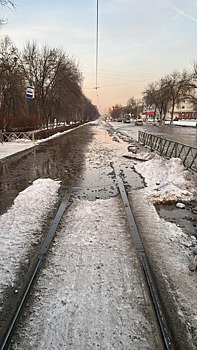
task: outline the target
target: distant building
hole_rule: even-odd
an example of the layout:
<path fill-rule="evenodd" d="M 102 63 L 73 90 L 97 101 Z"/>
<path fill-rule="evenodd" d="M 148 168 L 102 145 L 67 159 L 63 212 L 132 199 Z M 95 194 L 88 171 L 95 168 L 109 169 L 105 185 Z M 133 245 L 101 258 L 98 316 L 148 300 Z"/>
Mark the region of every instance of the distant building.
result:
<path fill-rule="evenodd" d="M 176 105 L 174 110 L 173 119 L 176 120 L 189 120 L 193 119 L 197 120 L 197 105 L 188 101 L 189 100 L 183 100 L 183 101 L 178 104 L 180 105 Z M 155 112 L 155 106 L 144 106 L 144 108 L 141 114 L 142 117 L 149 120 L 152 119 L 159 119 L 160 117 L 158 109 L 157 108 Z M 169 109 L 166 115 L 166 120 L 171 120 L 171 109 Z"/>
<path fill-rule="evenodd" d="M 144 106 L 144 108 L 141 114 L 141 118 L 142 117 L 146 119 L 154 119 L 156 117 L 155 114 L 155 106 Z"/>
<path fill-rule="evenodd" d="M 180 104 L 175 106 L 174 114 L 173 119 L 182 119 L 186 120 L 191 119 L 197 119 L 197 112 L 195 107 L 194 104 L 186 100 L 183 100 Z M 167 119 L 171 117 L 170 110 L 169 110 L 167 115 Z"/>

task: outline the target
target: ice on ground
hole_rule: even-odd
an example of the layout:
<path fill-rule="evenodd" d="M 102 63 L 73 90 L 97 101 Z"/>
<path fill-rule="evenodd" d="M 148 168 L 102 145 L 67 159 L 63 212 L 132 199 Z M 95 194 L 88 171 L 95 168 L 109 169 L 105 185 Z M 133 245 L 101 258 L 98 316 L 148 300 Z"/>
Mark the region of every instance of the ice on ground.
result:
<path fill-rule="evenodd" d="M 155 157 L 147 161 L 147 162 L 135 165 L 135 170 L 142 175 L 145 180 L 147 188 L 146 191 L 149 201 L 154 203 L 169 202 L 189 202 L 195 200 L 197 193 L 196 188 L 197 182 L 191 171 L 186 170 L 182 163 L 182 161 L 178 158 L 165 159 L 155 153 Z"/>

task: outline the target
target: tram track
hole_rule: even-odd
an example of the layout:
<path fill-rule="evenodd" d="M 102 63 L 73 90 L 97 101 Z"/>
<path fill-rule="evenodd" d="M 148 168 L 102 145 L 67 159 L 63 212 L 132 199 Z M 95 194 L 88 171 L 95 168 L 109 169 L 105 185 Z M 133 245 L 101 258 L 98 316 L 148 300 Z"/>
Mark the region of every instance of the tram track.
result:
<path fill-rule="evenodd" d="M 113 166 L 117 185 L 122 200 L 131 234 L 133 241 L 146 282 L 149 290 L 155 313 L 163 341 L 163 348 L 167 350 L 177 350 L 173 336 L 169 328 L 162 305 L 161 304 L 155 283 L 148 264 L 144 247 L 139 234 L 129 202 L 123 181 L 119 175 L 117 169 Z M 8 348 L 17 323 L 19 319 L 37 275 L 41 267 L 55 234 L 62 217 L 67 208 L 70 206 L 71 202 L 72 193 L 68 192 L 64 197 L 58 209 L 54 219 L 46 237 L 38 253 L 36 261 L 32 269 L 28 280 L 23 289 L 23 292 L 17 306 L 7 323 L 7 327 L 1 340 L 0 346 L 0 350 L 4 350 Z"/>
<path fill-rule="evenodd" d="M 28 278 L 25 285 L 24 284 L 23 290 L 16 306 L 15 310 L 11 313 L 6 325 L 5 330 L 0 341 L 0 349 L 2 350 L 7 349 L 10 343 L 16 324 L 20 317 L 21 313 L 34 282 L 37 275 L 41 267 L 48 250 L 55 235 L 57 228 L 64 213 L 67 208 L 71 205 L 70 194 L 67 193 L 63 198 L 57 211 L 53 221 L 43 243 L 42 244 L 29 274 L 28 273 Z"/>
<path fill-rule="evenodd" d="M 131 235 L 136 249 L 141 266 L 143 272 L 145 277 L 150 294 L 153 305 L 156 315 L 157 320 L 161 333 L 163 341 L 164 347 L 167 350 L 178 350 L 177 345 L 176 347 L 174 337 L 173 335 L 168 324 L 168 323 L 163 306 L 160 300 L 159 294 L 152 274 L 148 263 L 144 247 L 138 229 L 136 225 L 134 216 L 131 209 L 125 188 L 120 176 L 119 175 L 117 170 L 114 166 L 114 170 L 116 177 L 120 193 L 125 210 L 126 213 Z"/>

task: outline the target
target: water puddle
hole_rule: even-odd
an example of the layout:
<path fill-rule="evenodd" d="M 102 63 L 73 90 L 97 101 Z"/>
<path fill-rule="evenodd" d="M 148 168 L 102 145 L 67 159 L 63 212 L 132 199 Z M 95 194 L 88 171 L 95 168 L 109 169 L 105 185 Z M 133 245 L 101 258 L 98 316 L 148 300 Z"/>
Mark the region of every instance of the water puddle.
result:
<path fill-rule="evenodd" d="M 79 182 L 79 186 L 73 188 L 73 193 L 71 197 L 84 199 L 88 200 L 105 199 L 118 195 L 118 190 L 116 184 L 115 176 L 110 167 L 100 167 L 98 168 L 86 169 L 81 177 Z"/>
<path fill-rule="evenodd" d="M 124 165 L 120 165 L 119 168 L 120 177 L 121 177 L 123 182 L 125 186 L 128 186 L 132 188 L 133 189 L 140 189 L 145 187 L 144 181 L 142 177 L 135 171 L 133 167 L 128 166 Z"/>
<path fill-rule="evenodd" d="M 191 205 L 186 205 L 185 208 L 177 208 L 175 204 L 156 204 L 155 207 L 160 217 L 169 222 L 175 223 L 178 226 L 182 228 L 185 233 L 189 235 L 193 235 L 197 237 L 197 214 L 192 213 L 192 208 L 197 206 L 195 205 L 189 204 Z"/>
<path fill-rule="evenodd" d="M 111 166 L 104 166 L 96 168 L 88 169 L 86 168 L 83 174 L 80 179 L 79 186 L 73 188 L 73 192 L 72 197 L 75 198 L 79 198 L 89 200 L 104 199 L 108 199 L 115 196 L 119 194 L 117 182 L 114 172 Z M 132 187 L 132 189 L 139 189 L 144 187 L 144 182 L 140 175 L 135 172 L 133 168 L 125 165 L 120 164 L 116 165 L 121 178 L 125 186 Z"/>
<path fill-rule="evenodd" d="M 4 213 L 12 204 L 18 193 L 22 191 L 38 178 L 50 178 L 55 180 L 57 179 L 61 181 L 62 185 L 67 187 L 78 186 L 83 169 L 87 149 L 94 136 L 94 127 L 90 126 L 84 127 L 76 129 L 57 138 L 52 139 L 40 144 L 32 150 L 22 156 L 18 155 L 14 156 L 6 161 L 0 162 L 0 214 Z"/>

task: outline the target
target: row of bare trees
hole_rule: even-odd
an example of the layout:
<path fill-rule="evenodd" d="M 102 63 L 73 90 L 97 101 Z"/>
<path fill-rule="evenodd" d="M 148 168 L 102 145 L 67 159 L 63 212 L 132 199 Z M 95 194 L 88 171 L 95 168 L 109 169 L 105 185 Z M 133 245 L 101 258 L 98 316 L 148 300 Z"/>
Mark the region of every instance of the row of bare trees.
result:
<path fill-rule="evenodd" d="M 136 98 L 132 97 L 126 102 L 128 103 L 124 106 L 120 105 L 122 104 L 117 104 L 111 107 L 109 111 L 110 116 L 113 120 L 122 119 L 125 115 L 129 115 L 131 117 L 135 119 L 137 119 L 142 111 L 143 111 L 144 105 L 143 101 L 139 99 L 134 99 Z"/>
<path fill-rule="evenodd" d="M 42 126 L 47 127 L 53 124 L 55 119 L 56 123 L 65 122 L 75 122 L 83 120 L 93 120 L 98 118 L 98 110 L 84 95 L 82 91 L 82 75 L 75 61 L 67 56 L 63 50 L 46 46 L 40 48 L 36 42 L 28 42 L 20 52 L 13 43 L 10 38 L 6 36 L 0 40 L 0 129 L 5 130 L 12 130 L 16 129 L 31 130 Z M 33 86 L 35 90 L 35 99 L 30 99 L 26 98 L 25 93 L 27 85 Z"/>
<path fill-rule="evenodd" d="M 176 71 L 161 78 L 157 81 L 149 84 L 143 93 L 143 97 L 142 100 L 138 100 L 133 97 L 128 100 L 125 106 L 118 104 L 115 105 L 110 108 L 109 113 L 112 119 L 122 118 L 126 113 L 135 118 L 138 118 L 142 111 L 146 109 L 154 109 L 154 115 L 159 115 L 159 119 L 164 122 L 169 111 L 171 116 L 171 121 L 173 120 L 174 116 L 175 107 L 180 105 L 181 102 L 186 101 L 191 102 L 194 107 L 194 111 L 197 111 L 197 96 L 196 92 L 197 84 L 197 63 L 194 63 L 191 71 L 182 70 L 182 72 Z"/>
<path fill-rule="evenodd" d="M 175 71 L 170 74 L 166 76 L 161 78 L 159 81 L 149 84 L 143 94 L 143 101 L 146 106 L 153 106 L 155 110 L 159 113 L 159 119 L 165 121 L 166 117 L 168 111 L 170 111 L 172 121 L 174 116 L 175 106 L 179 106 L 181 102 L 186 100 L 194 105 L 194 110 L 197 103 L 197 98 L 195 89 L 197 88 L 197 64 L 194 62 L 193 68 L 191 72 L 185 70 L 181 72 Z"/>

